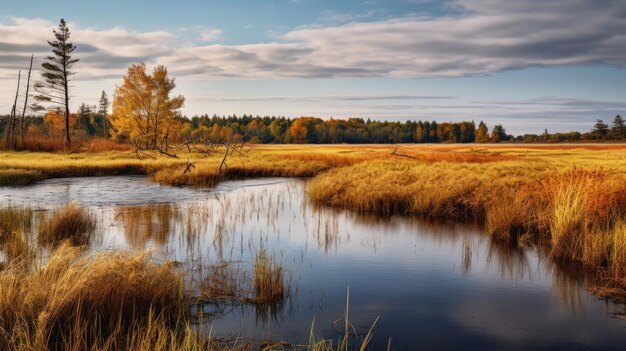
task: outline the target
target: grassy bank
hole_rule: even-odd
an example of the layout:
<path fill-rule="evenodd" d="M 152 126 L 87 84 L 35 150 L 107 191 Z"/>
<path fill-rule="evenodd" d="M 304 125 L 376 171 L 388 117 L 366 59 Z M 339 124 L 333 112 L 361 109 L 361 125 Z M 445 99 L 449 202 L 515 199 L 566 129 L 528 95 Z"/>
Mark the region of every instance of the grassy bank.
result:
<path fill-rule="evenodd" d="M 331 170 L 312 179 L 308 185 L 308 193 L 315 202 L 358 211 L 371 212 L 383 215 L 402 214 L 477 221 L 483 223 L 495 240 L 505 240 L 520 244 L 532 243 L 548 248 L 553 259 L 579 265 L 594 273 L 596 278 L 591 287 L 598 292 L 606 291 L 615 296 L 626 297 L 626 235 L 624 231 L 626 220 L 626 164 L 623 160 L 626 153 L 615 145 L 613 149 L 601 150 L 545 148 L 541 149 L 515 149 L 501 148 L 487 150 L 496 153 L 501 159 L 495 162 L 427 162 L 411 159 L 374 161 Z M 512 159 L 502 159 L 501 156 L 516 156 Z"/>
<path fill-rule="evenodd" d="M 535 243 L 548 248 L 554 258 L 578 264 L 597 274 L 599 283 L 611 291 L 626 291 L 626 241 L 623 230 L 626 226 L 626 145 L 614 144 L 502 145 L 362 145 L 321 146 L 317 145 L 253 145 L 247 152 L 230 155 L 223 172 L 217 173 L 223 150 L 208 157 L 187 153 L 184 160 L 161 156 L 138 158 L 130 151 L 87 152 L 71 154 L 45 153 L 2 153 L 0 164 L 0 180 L 6 184 L 24 184 L 41 179 L 53 177 L 146 174 L 162 184 L 212 186 L 224 179 L 276 176 L 285 177 L 312 177 L 307 190 L 316 203 L 385 215 L 400 213 L 413 215 L 477 221 L 483 223 L 494 239 Z M 187 161 L 193 162 L 195 167 L 185 173 Z"/>

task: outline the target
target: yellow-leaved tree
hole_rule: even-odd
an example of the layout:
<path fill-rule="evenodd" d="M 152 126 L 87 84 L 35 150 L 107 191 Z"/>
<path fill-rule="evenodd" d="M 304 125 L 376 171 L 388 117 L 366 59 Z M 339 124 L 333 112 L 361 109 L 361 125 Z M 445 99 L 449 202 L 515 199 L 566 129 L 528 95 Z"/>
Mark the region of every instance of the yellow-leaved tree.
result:
<path fill-rule="evenodd" d="M 123 80 L 123 85 L 116 88 L 113 100 L 113 110 L 109 120 L 113 128 L 112 133 L 114 137 L 125 138 L 131 142 L 139 149 L 149 149 L 167 152 L 169 140 L 177 128 L 181 126 L 182 120 L 179 110 L 184 104 L 184 96 L 170 97 L 170 93 L 176 86 L 173 78 L 168 78 L 168 72 L 166 67 L 161 65 L 155 67 L 151 75 L 146 72 L 146 66 L 143 62 L 131 66 Z"/>

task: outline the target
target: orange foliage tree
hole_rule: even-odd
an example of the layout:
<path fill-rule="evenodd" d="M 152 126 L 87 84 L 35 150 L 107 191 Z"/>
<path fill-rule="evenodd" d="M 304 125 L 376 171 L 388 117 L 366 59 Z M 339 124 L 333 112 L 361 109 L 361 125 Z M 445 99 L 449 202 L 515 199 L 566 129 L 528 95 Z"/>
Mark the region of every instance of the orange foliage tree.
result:
<path fill-rule="evenodd" d="M 123 80 L 123 85 L 116 88 L 113 103 L 113 112 L 110 118 L 114 136 L 128 139 L 139 148 L 167 151 L 169 138 L 173 136 L 177 128 L 182 127 L 182 119 L 178 110 L 184 106 L 184 96 L 170 97 L 170 94 L 175 87 L 174 79 L 168 78 L 168 72 L 166 67 L 161 65 L 154 68 L 152 74 L 148 74 L 144 62 L 131 66 Z"/>
<path fill-rule="evenodd" d="M 45 129 L 51 137 L 55 137 L 64 136 L 66 129 L 66 123 L 65 116 L 62 111 L 48 111 L 44 116 L 44 123 Z M 69 114 L 69 127 L 71 131 L 76 124 L 77 118 L 77 114 Z"/>

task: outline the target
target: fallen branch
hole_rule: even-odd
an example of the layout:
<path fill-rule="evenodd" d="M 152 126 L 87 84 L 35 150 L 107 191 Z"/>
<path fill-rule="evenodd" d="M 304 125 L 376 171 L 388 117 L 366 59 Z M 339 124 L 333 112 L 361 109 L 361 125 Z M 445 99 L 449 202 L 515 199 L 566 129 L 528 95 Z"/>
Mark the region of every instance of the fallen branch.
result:
<path fill-rule="evenodd" d="M 396 147 L 391 154 L 391 155 L 396 156 L 404 157 L 412 159 L 417 159 L 417 157 L 410 155 L 397 153 L 398 147 Z"/>

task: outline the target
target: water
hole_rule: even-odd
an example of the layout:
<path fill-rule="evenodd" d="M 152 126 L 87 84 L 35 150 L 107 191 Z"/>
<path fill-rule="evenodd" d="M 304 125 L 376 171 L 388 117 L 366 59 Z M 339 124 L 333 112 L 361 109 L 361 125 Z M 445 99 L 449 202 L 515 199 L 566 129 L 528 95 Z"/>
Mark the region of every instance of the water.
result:
<path fill-rule="evenodd" d="M 225 182 L 210 190 L 158 186 L 142 177 L 101 177 L 48 180 L 30 187 L 0 189 L 0 200 L 4 204 L 26 204 L 45 211 L 74 200 L 87 207 L 98 218 L 98 230 L 91 242 L 90 250 L 128 249 L 137 250 L 152 249 L 156 260 L 176 260 L 187 273 L 189 285 L 197 287 L 210 263 L 229 262 L 245 277 L 250 277 L 253 256 L 261 247 L 284 263 L 292 290 L 291 299 L 280 309 L 271 313 L 246 305 L 236 304 L 204 307 L 214 316 L 206 316 L 203 328 L 223 337 L 236 336 L 306 343 L 314 319 L 317 335 L 332 338 L 340 337 L 333 322 L 344 318 L 347 291 L 349 287 L 349 320 L 365 330 L 379 317 L 374 332 L 373 349 L 386 349 L 390 338 L 393 350 L 436 349 L 524 350 L 531 349 L 621 349 L 626 341 L 626 323 L 614 314 L 621 307 L 597 299 L 585 291 L 581 278 L 558 267 L 536 248 L 516 248 L 492 242 L 478 225 L 437 223 L 403 217 L 381 218 L 316 206 L 307 200 L 304 180 L 266 179 Z"/>

